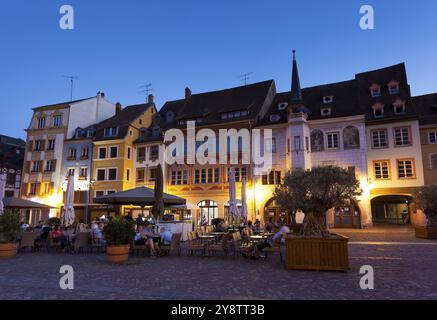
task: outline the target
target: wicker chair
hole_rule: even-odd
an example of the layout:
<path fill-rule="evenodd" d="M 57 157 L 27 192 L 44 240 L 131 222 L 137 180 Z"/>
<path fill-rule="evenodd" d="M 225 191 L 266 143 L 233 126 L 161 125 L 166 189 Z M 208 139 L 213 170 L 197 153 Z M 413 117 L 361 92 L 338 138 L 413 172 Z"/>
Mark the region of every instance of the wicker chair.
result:
<path fill-rule="evenodd" d="M 177 250 L 179 256 L 181 253 L 181 241 L 182 233 L 175 233 L 173 234 L 172 235 L 171 244 L 169 245 L 162 245 L 159 247 L 160 251 L 166 255 L 168 255 L 173 251 Z"/>
<path fill-rule="evenodd" d="M 228 236 L 223 236 L 223 238 L 218 243 L 214 243 L 212 242 L 207 245 L 206 250 L 210 256 L 213 256 L 218 252 L 224 253 L 226 256 L 228 253 Z"/>
<path fill-rule="evenodd" d="M 234 258 L 238 253 L 242 254 L 249 255 L 253 252 L 253 245 L 248 243 L 244 240 L 242 240 L 240 232 L 236 232 L 232 234 L 233 239 L 232 244 L 233 254 L 234 252 Z"/>
<path fill-rule="evenodd" d="M 20 243 L 20 250 L 26 251 L 24 250 L 27 248 L 31 248 L 32 253 L 33 252 L 35 248 L 35 241 L 37 238 L 39 234 L 36 232 L 23 232 L 22 235 Z"/>
<path fill-rule="evenodd" d="M 206 246 L 199 241 L 198 241 L 196 237 L 196 233 L 193 231 L 191 232 L 189 232 L 188 235 L 187 250 L 190 255 L 192 255 L 195 253 L 200 253 L 203 255 L 205 254 L 205 250 Z"/>

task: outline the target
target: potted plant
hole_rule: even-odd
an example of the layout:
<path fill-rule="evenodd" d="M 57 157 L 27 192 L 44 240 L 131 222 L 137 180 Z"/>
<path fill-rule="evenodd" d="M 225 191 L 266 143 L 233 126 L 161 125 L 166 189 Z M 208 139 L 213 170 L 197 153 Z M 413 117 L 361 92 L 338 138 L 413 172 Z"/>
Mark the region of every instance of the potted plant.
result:
<path fill-rule="evenodd" d="M 327 211 L 333 208 L 349 206 L 356 196 L 361 194 L 359 183 L 355 176 L 345 169 L 332 166 L 318 167 L 309 170 L 295 169 L 284 177 L 283 183 L 276 188 L 274 194 L 276 202 L 290 212 L 296 212 L 300 210 L 305 214 L 303 225 L 300 232 L 291 234 L 286 237 L 286 252 L 287 268 L 292 269 L 319 270 L 332 270 L 345 271 L 349 270 L 348 247 L 348 238 L 338 234 L 333 234 L 328 231 L 326 217 Z"/>
<path fill-rule="evenodd" d="M 61 219 L 56 217 L 53 217 L 48 219 L 48 224 L 51 225 L 56 226 L 60 226 L 62 223 Z"/>
<path fill-rule="evenodd" d="M 437 239 L 437 185 L 431 186 L 425 186 L 420 188 L 415 192 L 415 196 L 416 208 L 422 211 L 426 217 L 427 223 L 425 226 L 415 226 L 416 237 L 420 238 L 431 239 Z"/>
<path fill-rule="evenodd" d="M 17 243 L 20 230 L 20 222 L 21 218 L 19 212 L 14 210 L 9 209 L 5 209 L 3 213 L 0 213 L 0 259 L 12 258 L 16 256 L 18 247 Z"/>
<path fill-rule="evenodd" d="M 111 263 L 122 263 L 127 262 L 129 253 L 130 245 L 134 237 L 134 223 L 130 222 L 123 218 L 124 217 L 118 216 L 120 217 L 115 217 L 104 227 L 103 232 L 107 244 L 106 253 L 107 257 L 107 261 Z"/>

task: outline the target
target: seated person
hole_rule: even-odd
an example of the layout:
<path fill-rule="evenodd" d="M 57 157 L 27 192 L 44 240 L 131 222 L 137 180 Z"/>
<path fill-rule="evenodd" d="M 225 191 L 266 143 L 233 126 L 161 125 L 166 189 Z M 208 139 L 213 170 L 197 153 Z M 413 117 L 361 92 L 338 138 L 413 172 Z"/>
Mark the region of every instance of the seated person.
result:
<path fill-rule="evenodd" d="M 164 229 L 166 228 L 164 227 L 162 228 L 161 229 L 161 241 L 163 245 L 170 245 L 171 243 L 172 237 L 172 233 L 168 230 Z"/>
<path fill-rule="evenodd" d="M 272 238 L 267 240 L 263 243 L 257 245 L 255 248 L 254 256 L 250 258 L 257 259 L 259 259 L 260 255 L 260 253 L 263 249 L 271 247 L 275 244 L 279 244 L 284 240 L 284 236 L 288 233 L 290 233 L 290 230 L 288 226 L 282 226 L 278 232 L 274 234 Z"/>
<path fill-rule="evenodd" d="M 65 248 L 67 244 L 67 238 L 64 234 L 62 229 L 59 226 L 55 226 L 54 230 L 52 232 L 52 236 L 53 242 L 57 243 L 58 241 L 60 244 L 62 249 L 66 249 Z"/>
<path fill-rule="evenodd" d="M 259 219 L 256 219 L 255 224 L 254 222 L 253 229 L 254 233 L 258 233 L 261 232 L 261 224 Z"/>
<path fill-rule="evenodd" d="M 146 233 L 145 235 L 143 226 L 139 226 L 137 232 L 135 233 L 134 242 L 135 240 L 135 245 L 141 246 L 146 244 L 147 238 Z"/>
<path fill-rule="evenodd" d="M 216 227 L 216 231 L 219 232 L 227 232 L 227 228 L 225 226 L 223 221 L 219 223 Z"/>
<path fill-rule="evenodd" d="M 106 242 L 104 239 L 102 231 L 103 229 L 103 223 L 99 223 L 96 228 L 93 229 L 93 237 L 96 242 L 96 243 L 101 244 L 105 244 Z"/>

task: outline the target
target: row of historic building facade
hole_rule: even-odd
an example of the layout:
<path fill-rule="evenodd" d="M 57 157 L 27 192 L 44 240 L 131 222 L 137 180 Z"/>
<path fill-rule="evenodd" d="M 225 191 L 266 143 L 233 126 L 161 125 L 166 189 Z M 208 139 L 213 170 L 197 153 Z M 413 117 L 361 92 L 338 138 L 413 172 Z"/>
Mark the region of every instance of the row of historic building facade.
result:
<path fill-rule="evenodd" d="M 92 198 L 141 186 L 153 187 L 156 174 L 156 163 L 151 165 L 149 159 L 162 163 L 165 180 L 165 191 L 187 199 L 188 207 L 197 209 L 208 219 L 226 216 L 228 196 L 228 171 L 231 165 L 207 164 L 165 165 L 163 150 L 163 136 L 167 129 L 179 128 L 185 132 L 187 122 L 194 121 L 197 128 L 221 129 L 268 128 L 274 130 L 270 146 L 273 156 L 272 172 L 256 176 L 252 165 L 236 165 L 237 198 L 241 197 L 241 179 L 246 177 L 249 219 L 288 220 L 286 212 L 276 204 L 273 198 L 274 189 L 288 171 L 298 167 L 308 169 L 316 166 L 337 165 L 354 172 L 360 181 L 363 193 L 351 208 L 335 208 L 328 215 L 329 225 L 341 227 L 360 227 L 378 223 L 423 223 L 423 217 L 415 211 L 413 193 L 419 186 L 437 183 L 437 93 L 412 98 L 404 64 L 357 74 L 353 80 L 301 89 L 296 61 L 293 57 L 291 92 L 278 93 L 273 80 L 217 91 L 194 94 L 187 87 L 183 99 L 166 102 L 158 111 L 150 94 L 147 103 L 124 107 L 106 100 L 103 93 L 98 93 L 96 97 L 34 108 L 34 113 L 28 128 L 21 191 L 22 197 L 53 206 L 52 215 L 60 215 L 67 175 L 74 175 L 76 192 L 75 205 L 77 216 L 90 218 L 108 213 L 108 207 L 94 204 Z M 135 212 L 136 208 L 122 207 L 113 211 Z"/>

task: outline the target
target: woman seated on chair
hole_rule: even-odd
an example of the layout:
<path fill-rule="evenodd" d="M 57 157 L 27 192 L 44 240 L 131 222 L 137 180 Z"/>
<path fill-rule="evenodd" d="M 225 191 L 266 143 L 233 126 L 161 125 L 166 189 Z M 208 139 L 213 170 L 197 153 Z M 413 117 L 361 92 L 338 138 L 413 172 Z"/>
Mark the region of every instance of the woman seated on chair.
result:
<path fill-rule="evenodd" d="M 52 238 L 54 243 L 60 243 L 61 249 L 65 249 L 65 248 L 67 245 L 67 238 L 64 234 L 62 228 L 61 230 L 60 226 L 55 226 L 54 230 L 52 232 Z"/>
<path fill-rule="evenodd" d="M 146 245 L 149 249 L 152 256 L 156 255 L 156 254 L 158 250 L 157 246 L 155 246 L 152 235 L 153 235 L 153 232 L 149 222 L 147 221 L 143 224 L 146 226 L 139 226 L 139 232 L 137 232 L 135 244 L 138 245 Z"/>
<path fill-rule="evenodd" d="M 99 245 L 100 244 L 106 244 L 106 242 L 104 239 L 102 231 L 104 226 L 103 223 L 99 223 L 96 228 L 93 229 L 93 237 Z"/>

